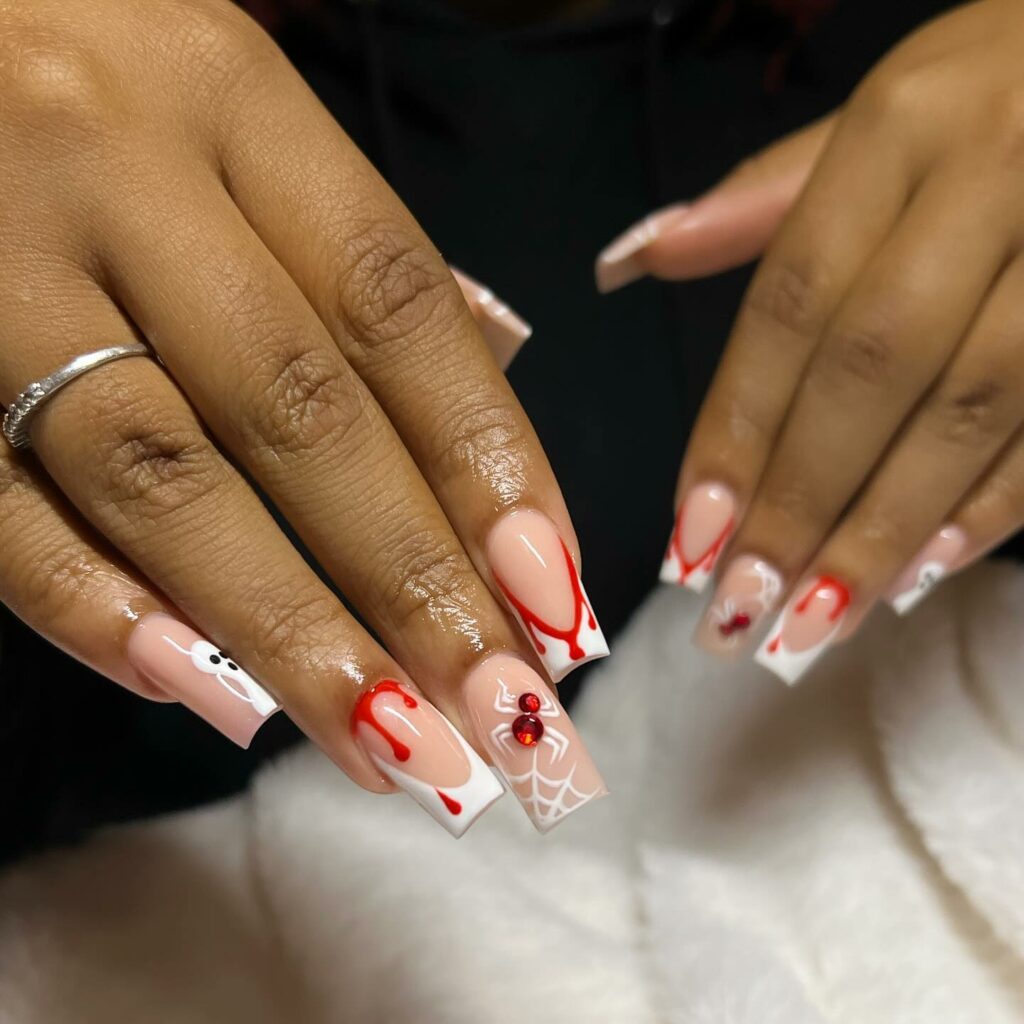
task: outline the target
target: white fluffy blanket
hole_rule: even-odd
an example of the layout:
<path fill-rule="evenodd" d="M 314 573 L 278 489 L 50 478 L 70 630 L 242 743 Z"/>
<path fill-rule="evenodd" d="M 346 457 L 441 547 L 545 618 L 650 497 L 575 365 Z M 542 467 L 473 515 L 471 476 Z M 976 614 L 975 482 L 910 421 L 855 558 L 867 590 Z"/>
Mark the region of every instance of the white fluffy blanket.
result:
<path fill-rule="evenodd" d="M 312 749 L 299 749 L 261 772 L 248 794 L 219 806 L 107 832 L 80 849 L 27 864 L 0 881 L 0 1020 L 5 1024 L 215 1024 L 521 1024 L 532 1021 L 587 1024 L 997 1024 L 1024 1021 L 1024 571 L 990 564 L 945 585 L 905 623 L 878 612 L 867 631 L 793 691 L 751 665 L 723 666 L 700 657 L 687 643 L 697 604 L 684 591 L 658 590 L 594 677 L 576 714 L 614 794 L 541 839 L 509 798 L 500 803 L 457 843 L 406 800 L 362 794 Z"/>

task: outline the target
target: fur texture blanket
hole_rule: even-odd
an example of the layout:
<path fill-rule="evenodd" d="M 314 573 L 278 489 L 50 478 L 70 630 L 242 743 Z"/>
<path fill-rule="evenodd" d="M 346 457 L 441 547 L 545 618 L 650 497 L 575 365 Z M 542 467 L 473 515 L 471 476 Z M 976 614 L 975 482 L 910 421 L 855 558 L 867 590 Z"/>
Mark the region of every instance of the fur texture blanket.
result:
<path fill-rule="evenodd" d="M 359 792 L 311 748 L 297 750 L 263 771 L 247 794 L 218 806 L 106 832 L 80 849 L 24 865 L 0 881 L 0 1020 L 5 1024 L 264 1024 L 520 1024 L 524 1021 L 606 1024 L 1008 1024 L 1024 1015 L 1024 571 L 989 564 L 943 586 L 906 622 L 879 611 L 865 632 L 791 691 L 753 665 L 724 666 L 701 657 L 688 643 L 698 604 L 684 591 L 659 589 L 595 675 L 575 715 L 613 794 L 541 839 L 510 798 L 500 802 L 461 841 L 455 842 L 409 802 Z"/>

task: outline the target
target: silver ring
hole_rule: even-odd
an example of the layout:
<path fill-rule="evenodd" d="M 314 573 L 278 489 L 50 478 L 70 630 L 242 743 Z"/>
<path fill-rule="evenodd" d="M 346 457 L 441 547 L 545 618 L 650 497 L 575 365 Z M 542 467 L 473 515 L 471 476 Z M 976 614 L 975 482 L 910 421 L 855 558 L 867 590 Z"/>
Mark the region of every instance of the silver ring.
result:
<path fill-rule="evenodd" d="M 15 398 L 4 416 L 2 426 L 3 436 L 16 449 L 28 449 L 31 445 L 28 430 L 35 415 L 46 400 L 69 383 L 94 368 L 119 359 L 131 356 L 150 356 L 150 349 L 140 342 L 109 347 L 78 356 L 64 366 L 40 380 L 32 383 Z"/>

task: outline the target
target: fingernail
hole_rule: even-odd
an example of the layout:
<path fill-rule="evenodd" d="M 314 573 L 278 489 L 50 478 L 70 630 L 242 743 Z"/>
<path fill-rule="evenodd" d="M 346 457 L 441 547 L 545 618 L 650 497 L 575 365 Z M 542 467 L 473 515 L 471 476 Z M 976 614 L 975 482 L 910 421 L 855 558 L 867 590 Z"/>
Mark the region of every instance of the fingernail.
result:
<path fill-rule="evenodd" d="M 162 612 L 153 612 L 143 617 L 134 627 L 127 642 L 127 657 L 133 668 L 243 748 L 248 747 L 255 733 L 281 705 L 228 655 L 187 625 Z"/>
<path fill-rule="evenodd" d="M 455 267 L 450 267 L 451 271 L 460 287 L 488 347 L 501 367 L 506 369 L 532 332 L 532 327 L 496 296 L 490 289 Z"/>
<path fill-rule="evenodd" d="M 652 214 L 635 224 L 619 236 L 600 253 L 595 264 L 595 278 L 598 291 L 604 294 L 616 290 L 646 275 L 648 271 L 638 255 L 667 228 L 676 224 L 685 216 L 689 209 L 688 205 L 678 204 Z"/>
<path fill-rule="evenodd" d="M 472 723 L 479 741 L 489 752 L 495 765 L 521 803 L 537 830 L 544 833 L 586 804 L 607 794 L 607 788 L 568 716 L 541 677 L 519 658 L 500 654 L 489 657 L 471 672 L 464 683 L 463 698 L 467 720 Z"/>
<path fill-rule="evenodd" d="M 351 726 L 354 738 L 380 773 L 410 796 L 455 837 L 459 837 L 504 791 L 498 779 L 447 718 L 419 693 L 396 681 L 384 680 L 360 696 L 352 713 Z"/>
<path fill-rule="evenodd" d="M 516 510 L 503 517 L 492 530 L 487 541 L 487 552 L 495 581 L 534 647 L 553 681 L 557 682 L 575 667 L 608 654 L 609 649 L 597 621 L 570 553 L 551 521 L 543 514 L 534 510 Z"/>
<path fill-rule="evenodd" d="M 850 602 L 849 589 L 834 577 L 819 576 L 810 583 L 799 586 L 790 602 L 777 619 L 755 656 L 755 660 L 789 684 L 795 683 L 814 663 L 838 636 Z"/>
<path fill-rule="evenodd" d="M 723 574 L 710 605 L 699 623 L 694 638 L 697 645 L 710 653 L 721 655 L 736 655 L 757 629 L 763 617 L 773 606 L 782 588 L 782 579 L 777 570 L 764 560 L 754 556 L 745 555 L 732 560 Z"/>
<path fill-rule="evenodd" d="M 682 585 L 698 593 L 705 588 L 712 575 L 718 559 L 735 526 L 736 499 L 730 489 L 718 482 L 699 484 L 690 490 L 679 509 L 660 572 L 660 579 L 664 582 Z"/>
<path fill-rule="evenodd" d="M 910 613 L 950 570 L 966 546 L 967 541 L 966 534 L 959 527 L 948 525 L 939 530 L 918 553 L 889 589 L 886 600 L 900 616 Z"/>

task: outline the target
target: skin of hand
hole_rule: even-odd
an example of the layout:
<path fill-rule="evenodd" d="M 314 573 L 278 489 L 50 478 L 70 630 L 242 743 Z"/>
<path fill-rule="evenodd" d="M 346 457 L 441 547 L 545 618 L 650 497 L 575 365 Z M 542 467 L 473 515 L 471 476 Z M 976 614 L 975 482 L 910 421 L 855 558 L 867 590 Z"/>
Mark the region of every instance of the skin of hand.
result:
<path fill-rule="evenodd" d="M 1024 194 L 1020 186 L 1024 162 L 1024 23 L 1018 0 L 981 0 L 937 19 L 910 36 L 872 70 L 840 111 L 747 161 L 702 198 L 655 213 L 626 232 L 597 258 L 597 286 L 607 292 L 645 274 L 676 281 L 712 274 L 763 254 L 689 441 L 677 492 L 677 516 L 661 576 L 699 591 L 716 574 L 717 585 L 696 637 L 703 648 L 729 656 L 745 649 L 768 612 L 783 608 L 757 652 L 756 659 L 793 683 L 831 643 L 848 637 L 880 597 L 907 612 L 942 576 L 969 563 L 1019 529 L 1024 519 Z"/>
<path fill-rule="evenodd" d="M 83 353 L 144 339 L 158 358 L 125 358 L 91 370 L 45 401 L 32 425 L 30 455 L 0 450 L 0 598 L 33 627 L 94 668 L 146 697 L 181 700 L 243 746 L 279 705 L 358 783 L 379 793 L 402 787 L 456 835 L 502 792 L 481 754 L 509 778 L 526 778 L 556 744 L 582 798 L 603 794 L 601 780 L 540 672 L 555 678 L 607 650 L 578 576 L 579 553 L 567 510 L 539 442 L 500 370 L 530 329 L 476 281 L 456 282 L 436 248 L 262 30 L 227 0 L 7 0 L 0 10 L 0 404 Z M 319 564 L 319 573 L 305 562 L 265 506 L 256 488 L 281 512 Z M 542 830 L 586 800 L 526 808 Z M 334 596 L 323 575 L 343 591 L 365 626 Z"/>

